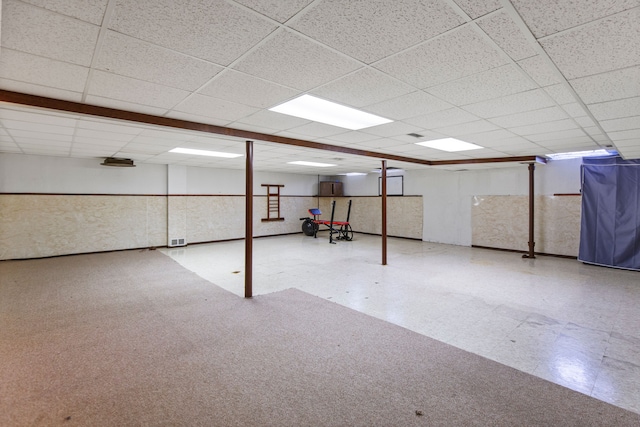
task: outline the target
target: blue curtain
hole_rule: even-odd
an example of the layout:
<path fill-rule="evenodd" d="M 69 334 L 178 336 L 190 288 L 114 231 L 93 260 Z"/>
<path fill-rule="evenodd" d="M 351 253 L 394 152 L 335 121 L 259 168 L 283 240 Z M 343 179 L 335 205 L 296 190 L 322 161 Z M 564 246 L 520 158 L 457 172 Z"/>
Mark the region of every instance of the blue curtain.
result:
<path fill-rule="evenodd" d="M 624 160 L 619 157 L 609 157 L 607 158 L 584 158 L 581 169 L 582 175 L 582 210 L 579 254 L 578 259 L 583 262 L 635 270 L 640 270 L 640 160 Z"/>

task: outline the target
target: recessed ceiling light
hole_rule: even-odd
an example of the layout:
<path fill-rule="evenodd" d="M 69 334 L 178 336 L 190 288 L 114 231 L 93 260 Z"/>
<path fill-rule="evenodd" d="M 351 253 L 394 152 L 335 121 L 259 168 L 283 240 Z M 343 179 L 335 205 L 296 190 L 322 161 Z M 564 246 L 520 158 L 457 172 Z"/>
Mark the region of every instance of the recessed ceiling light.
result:
<path fill-rule="evenodd" d="M 213 151 L 183 148 L 178 147 L 168 151 L 174 153 L 188 154 L 214 157 L 233 158 L 242 157 L 244 154 L 239 154 Z"/>
<path fill-rule="evenodd" d="M 427 147 L 449 152 L 465 151 L 470 150 L 480 149 L 485 148 L 478 145 L 470 143 L 453 138 L 445 138 L 441 139 L 419 142 L 415 144 L 420 145 Z"/>
<path fill-rule="evenodd" d="M 338 174 L 336 175 L 345 176 L 361 176 L 368 175 L 367 173 L 357 172 L 350 172 L 348 173 L 344 173 Z"/>
<path fill-rule="evenodd" d="M 546 157 L 552 160 L 563 160 L 577 158 L 588 157 L 609 156 L 613 156 L 618 155 L 617 151 L 613 150 L 600 149 L 598 150 L 594 150 L 575 152 L 556 153 L 552 154 L 546 154 Z"/>
<path fill-rule="evenodd" d="M 328 167 L 337 166 L 334 164 L 330 164 L 314 162 L 302 161 L 293 161 L 287 163 L 290 164 L 317 167 Z"/>
<path fill-rule="evenodd" d="M 388 123 L 393 122 L 391 120 L 342 105 L 315 97 L 310 95 L 304 95 L 269 109 L 271 111 L 289 115 L 344 128 L 352 130 L 356 130 Z"/>

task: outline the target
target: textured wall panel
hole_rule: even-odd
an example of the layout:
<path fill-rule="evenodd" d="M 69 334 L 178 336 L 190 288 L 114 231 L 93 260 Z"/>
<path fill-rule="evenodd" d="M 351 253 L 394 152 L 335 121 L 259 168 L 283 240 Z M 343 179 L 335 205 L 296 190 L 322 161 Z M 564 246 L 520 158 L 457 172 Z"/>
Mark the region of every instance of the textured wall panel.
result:
<path fill-rule="evenodd" d="M 474 196 L 472 200 L 472 245 L 528 251 L 528 230 L 529 200 L 528 196 Z M 581 207 L 581 198 L 577 196 L 536 196 L 535 200 L 534 223 L 535 251 L 538 252 L 559 255 L 578 256 Z"/>
<path fill-rule="evenodd" d="M 161 196 L 98 196 L 64 195 L 0 195 L 0 259 L 10 259 L 29 258 L 155 246 L 166 245 L 167 215 L 166 198 Z"/>

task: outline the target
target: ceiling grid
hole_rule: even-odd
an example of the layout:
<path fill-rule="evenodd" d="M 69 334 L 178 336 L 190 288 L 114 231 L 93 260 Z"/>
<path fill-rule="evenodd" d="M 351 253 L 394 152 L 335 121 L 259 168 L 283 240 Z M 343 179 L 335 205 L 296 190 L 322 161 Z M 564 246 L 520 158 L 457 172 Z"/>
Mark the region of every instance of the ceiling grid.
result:
<path fill-rule="evenodd" d="M 613 146 L 625 158 L 640 158 L 640 6 L 637 0 L 621 0 L 612 5 L 584 0 L 409 0 L 405 1 L 293 0 L 269 3 L 256 0 L 112 0 L 48 2 L 40 0 L 2 0 L 0 39 L 0 141 L 0 152 L 82 158 L 127 157 L 139 162 L 241 168 L 244 163 L 168 152 L 177 147 L 244 153 L 244 135 L 257 136 L 256 166 L 269 171 L 317 174 L 318 170 L 287 164 L 293 159 L 336 163 L 322 173 L 370 172 L 382 157 L 409 169 L 440 161 L 455 163 L 441 167 L 459 169 L 458 161 L 480 162 Z M 390 123 L 354 131 L 272 112 L 270 108 L 306 93 L 394 120 Z M 121 119 L 127 112 L 211 126 L 218 134 L 98 117 L 71 111 L 63 112 L 7 101 L 12 93 L 38 96 L 54 106 L 57 100 L 121 111 Z M 451 153 L 414 145 L 418 142 L 453 137 L 485 147 L 481 149 Z M 510 163 L 474 163 L 474 167 L 492 168 Z M 414 166 L 399 159 L 415 158 Z M 371 153 L 364 158 L 352 153 Z"/>

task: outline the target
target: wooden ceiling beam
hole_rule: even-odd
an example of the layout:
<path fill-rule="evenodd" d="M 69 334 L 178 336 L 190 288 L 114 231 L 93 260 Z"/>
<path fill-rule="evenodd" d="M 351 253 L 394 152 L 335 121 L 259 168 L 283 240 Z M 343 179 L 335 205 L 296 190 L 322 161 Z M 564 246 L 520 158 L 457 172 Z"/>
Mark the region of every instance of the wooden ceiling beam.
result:
<path fill-rule="evenodd" d="M 0 89 L 0 102 L 4 102 L 28 106 L 125 121 L 200 132 L 235 137 L 245 140 L 253 140 L 269 142 L 293 146 L 375 158 L 382 160 L 390 160 L 429 166 L 510 162 L 529 163 L 547 163 L 545 158 L 538 156 L 503 157 L 498 158 L 433 161 L 371 151 L 297 139 L 231 128 L 201 123 L 110 108 L 9 91 Z"/>

